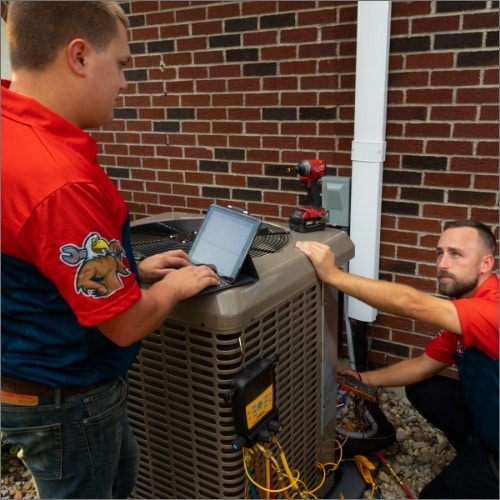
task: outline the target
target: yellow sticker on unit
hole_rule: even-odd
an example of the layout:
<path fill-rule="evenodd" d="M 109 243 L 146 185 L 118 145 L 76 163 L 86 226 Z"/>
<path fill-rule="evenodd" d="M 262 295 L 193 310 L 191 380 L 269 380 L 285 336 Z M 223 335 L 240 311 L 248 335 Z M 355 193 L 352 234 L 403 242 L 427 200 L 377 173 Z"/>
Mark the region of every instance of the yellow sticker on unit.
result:
<path fill-rule="evenodd" d="M 269 385 L 260 395 L 248 404 L 246 406 L 246 410 L 247 428 L 252 429 L 267 413 L 273 409 L 273 385 Z"/>

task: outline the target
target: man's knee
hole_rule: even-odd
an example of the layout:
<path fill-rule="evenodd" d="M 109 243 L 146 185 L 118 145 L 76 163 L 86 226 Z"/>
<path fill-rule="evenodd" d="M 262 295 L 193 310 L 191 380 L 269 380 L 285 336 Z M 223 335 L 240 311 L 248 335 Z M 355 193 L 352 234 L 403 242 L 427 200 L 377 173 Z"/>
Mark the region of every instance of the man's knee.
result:
<path fill-rule="evenodd" d="M 425 401 L 429 399 L 428 385 L 429 385 L 427 380 L 425 381 L 416 383 L 405 386 L 405 393 L 407 398 L 414 407 L 418 409 L 425 405 Z"/>

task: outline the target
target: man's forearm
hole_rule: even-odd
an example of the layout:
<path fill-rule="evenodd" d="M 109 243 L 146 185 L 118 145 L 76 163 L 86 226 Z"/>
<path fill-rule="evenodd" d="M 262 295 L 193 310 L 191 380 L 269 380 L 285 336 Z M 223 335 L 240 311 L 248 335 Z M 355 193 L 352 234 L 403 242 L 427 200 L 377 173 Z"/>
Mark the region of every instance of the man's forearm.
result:
<path fill-rule="evenodd" d="M 360 373 L 362 382 L 372 386 L 382 386 L 393 387 L 404 386 L 421 381 L 438 373 L 449 365 L 436 361 L 424 354 L 414 358 L 410 358 L 380 369 Z"/>
<path fill-rule="evenodd" d="M 451 301 L 421 292 L 407 285 L 366 278 L 348 273 L 336 267 L 334 255 L 329 247 L 322 243 L 311 241 L 298 241 L 295 246 L 306 255 L 311 261 L 319 278 L 325 283 L 333 286 L 341 291 L 358 299 L 377 309 L 393 314 L 418 320 L 424 321 L 457 334 L 461 334 L 461 327 L 457 312 Z"/>
<path fill-rule="evenodd" d="M 170 287 L 166 281 L 158 281 L 149 288 L 142 291 L 141 298 L 129 308 L 120 314 L 98 326 L 102 333 L 119 346 L 128 346 L 142 339 L 161 324 L 170 312 L 175 304 L 180 298 L 175 287 Z"/>
<path fill-rule="evenodd" d="M 419 373 L 412 370 L 405 366 L 406 360 L 377 370 L 368 371 L 360 373 L 362 382 L 372 386 L 398 387 L 417 382 L 423 379 Z"/>
<path fill-rule="evenodd" d="M 327 283 L 333 286 L 343 292 L 360 300 L 377 309 L 393 314 L 402 316 L 411 317 L 412 311 L 412 305 L 416 304 L 421 299 L 423 294 L 408 286 L 400 284 L 378 280 L 377 281 L 348 273 L 337 268 L 328 275 Z"/>
<path fill-rule="evenodd" d="M 358 299 L 377 309 L 388 313 L 429 323 L 439 328 L 446 329 L 457 334 L 462 333 L 458 315 L 450 300 L 442 298 L 421 292 L 407 285 L 380 280 L 375 280 L 351 274 L 336 268 L 329 273 L 325 282 L 345 293 Z"/>

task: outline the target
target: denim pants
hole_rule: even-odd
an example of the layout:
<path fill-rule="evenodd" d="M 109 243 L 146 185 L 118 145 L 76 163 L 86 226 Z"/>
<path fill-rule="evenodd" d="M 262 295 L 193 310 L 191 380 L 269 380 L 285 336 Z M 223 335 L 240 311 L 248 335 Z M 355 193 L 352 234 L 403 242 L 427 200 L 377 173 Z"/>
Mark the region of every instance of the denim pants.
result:
<path fill-rule="evenodd" d="M 419 498 L 440 499 L 473 499 L 488 498 L 499 499 L 498 450 L 488 450 L 475 434 L 474 421 L 466 403 L 461 383 L 457 380 L 441 376 L 434 377 L 406 387 L 406 395 L 414 407 L 433 425 L 442 431 L 456 450 L 456 456 L 451 462 L 441 473 L 422 489 Z"/>
<path fill-rule="evenodd" d="M 33 475 L 40 498 L 85 498 L 89 499 L 108 498 L 127 498 L 132 491 L 137 474 L 139 461 L 139 448 L 128 424 L 126 411 L 128 388 L 126 380 L 120 378 L 87 392 L 62 398 L 59 388 L 54 390 L 54 397 L 40 397 L 40 405 L 31 407 L 2 404 L 1 423 L 3 440 L 21 447 L 21 457 Z"/>

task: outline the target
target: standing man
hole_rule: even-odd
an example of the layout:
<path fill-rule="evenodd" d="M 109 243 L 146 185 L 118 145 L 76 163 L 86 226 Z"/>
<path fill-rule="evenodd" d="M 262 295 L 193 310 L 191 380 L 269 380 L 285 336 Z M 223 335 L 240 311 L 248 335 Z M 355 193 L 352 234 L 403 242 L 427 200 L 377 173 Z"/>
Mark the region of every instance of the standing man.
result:
<path fill-rule="evenodd" d="M 443 431 L 457 452 L 455 459 L 436 478 L 423 488 L 420 498 L 499 498 L 498 453 L 499 435 L 499 278 L 494 272 L 496 245 L 494 234 L 483 224 L 472 220 L 447 223 L 437 245 L 437 275 L 440 293 L 448 299 L 422 293 L 406 285 L 374 280 L 349 274 L 336 267 L 334 257 L 328 246 L 314 242 L 297 242 L 297 248 L 311 260 L 320 279 L 343 292 L 385 312 L 427 322 L 441 329 L 428 345 L 422 355 L 376 370 L 359 373 L 352 370 L 345 371 L 356 376 L 363 382 L 373 386 L 405 386 L 408 398 L 420 413 L 431 423 Z M 441 371 L 455 362 L 458 368 L 460 381 L 437 375 Z"/>
<path fill-rule="evenodd" d="M 131 492 L 137 475 L 138 448 L 126 419 L 127 380 L 125 374 L 138 353 L 139 341 L 162 322 L 176 303 L 219 281 L 216 275 L 208 266 L 193 266 L 183 251 L 166 252 L 135 264 L 129 238 L 129 218 L 123 199 L 97 162 L 97 144 L 83 129 L 96 128 L 111 120 L 118 95 L 127 88 L 124 70 L 130 59 L 127 31 L 129 21 L 117 2 L 103 1 L 11 1 L 7 21 L 13 82 L 2 81 L 1 105 L 2 109 L 2 393 L 2 439 L 20 446 L 23 459 L 33 474 L 40 498 L 127 498 Z M 138 280 L 154 284 L 143 291 Z"/>

